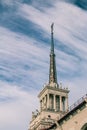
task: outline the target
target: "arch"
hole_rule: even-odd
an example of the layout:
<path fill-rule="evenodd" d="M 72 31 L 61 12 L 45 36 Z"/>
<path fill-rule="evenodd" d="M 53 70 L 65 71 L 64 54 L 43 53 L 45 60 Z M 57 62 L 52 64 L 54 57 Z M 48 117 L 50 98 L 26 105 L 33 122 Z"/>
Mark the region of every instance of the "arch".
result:
<path fill-rule="evenodd" d="M 82 126 L 81 130 L 87 130 L 87 123 L 86 123 Z"/>

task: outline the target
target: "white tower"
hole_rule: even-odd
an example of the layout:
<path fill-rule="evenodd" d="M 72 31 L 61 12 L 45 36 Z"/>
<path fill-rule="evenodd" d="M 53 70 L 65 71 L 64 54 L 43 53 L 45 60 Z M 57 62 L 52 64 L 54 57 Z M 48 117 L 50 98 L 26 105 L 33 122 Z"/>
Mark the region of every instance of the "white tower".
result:
<path fill-rule="evenodd" d="M 53 23 L 51 26 L 51 43 L 50 60 L 50 67 L 49 78 L 49 82 L 48 84 L 44 86 L 43 90 L 40 92 L 38 96 L 40 101 L 40 111 L 37 111 L 37 114 L 32 113 L 32 119 L 30 123 L 30 127 L 29 130 L 44 130 L 42 129 L 47 128 L 55 122 L 63 115 L 68 111 L 68 96 L 69 90 L 67 88 L 65 89 L 62 88 L 62 84 L 59 85 L 57 82 L 57 77 L 56 66 L 55 59 L 54 46 L 53 29 Z"/>

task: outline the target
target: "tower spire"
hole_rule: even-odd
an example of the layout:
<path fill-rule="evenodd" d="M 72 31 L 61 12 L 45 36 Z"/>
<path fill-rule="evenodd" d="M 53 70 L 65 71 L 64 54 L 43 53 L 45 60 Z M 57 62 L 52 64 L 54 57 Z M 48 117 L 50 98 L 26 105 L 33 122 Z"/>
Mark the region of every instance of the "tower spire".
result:
<path fill-rule="evenodd" d="M 55 58 L 54 47 L 54 42 L 53 31 L 54 23 L 52 23 L 51 26 L 51 45 L 50 58 L 50 66 L 49 79 L 49 83 L 51 84 L 52 83 L 56 83 L 57 85 L 57 79 L 56 66 Z"/>
<path fill-rule="evenodd" d="M 51 53 L 54 53 L 54 44 L 53 33 L 53 29 L 54 23 L 52 23 L 51 28 Z"/>

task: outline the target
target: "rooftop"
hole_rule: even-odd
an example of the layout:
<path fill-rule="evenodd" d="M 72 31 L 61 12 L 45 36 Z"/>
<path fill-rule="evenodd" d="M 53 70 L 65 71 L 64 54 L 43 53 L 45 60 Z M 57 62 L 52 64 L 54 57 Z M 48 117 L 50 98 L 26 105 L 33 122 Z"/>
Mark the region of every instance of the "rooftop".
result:
<path fill-rule="evenodd" d="M 87 103 L 87 94 L 86 94 L 78 100 L 72 105 L 69 107 L 69 111 L 64 115 L 57 121 L 58 124 L 62 124 L 64 120 L 68 119 L 66 118 L 68 117 L 74 113 L 77 109 L 81 109 L 83 107 L 84 110 L 84 107 L 83 106 Z M 43 130 L 52 130 L 52 129 L 57 127 L 57 124 L 55 122 L 52 126 L 46 129 Z"/>

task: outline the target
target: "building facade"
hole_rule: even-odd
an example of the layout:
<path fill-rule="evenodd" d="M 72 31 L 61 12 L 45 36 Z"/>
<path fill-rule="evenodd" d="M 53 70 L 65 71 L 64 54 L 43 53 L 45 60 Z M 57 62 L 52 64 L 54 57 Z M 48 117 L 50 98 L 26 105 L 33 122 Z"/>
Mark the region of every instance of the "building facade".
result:
<path fill-rule="evenodd" d="M 40 110 L 38 110 L 34 113 L 33 111 L 32 114 L 32 118 L 30 122 L 29 129 L 27 130 L 45 130 L 49 129 L 53 130 L 87 130 L 83 128 L 87 128 L 86 126 L 87 118 L 85 118 L 85 120 L 83 122 L 84 125 L 82 125 L 80 121 L 82 117 L 86 117 L 87 113 L 86 101 L 87 101 L 85 97 L 83 101 L 85 107 L 81 107 L 80 104 L 78 104 L 79 108 L 77 106 L 71 110 L 69 110 L 68 103 L 68 95 L 69 91 L 68 88 L 63 88 L 62 84 L 59 85 L 57 81 L 56 63 L 55 60 L 54 44 L 53 31 L 53 23 L 51 26 L 51 43 L 50 56 L 50 60 L 49 77 L 49 83 L 45 85 L 41 92 L 40 92 L 38 96 L 40 104 Z M 84 126 L 80 128 L 80 126 L 78 122 L 80 122 L 81 126 Z M 82 110 L 80 113 L 80 109 Z M 81 105 L 83 105 L 82 103 Z M 76 115 L 75 113 L 76 111 Z"/>

